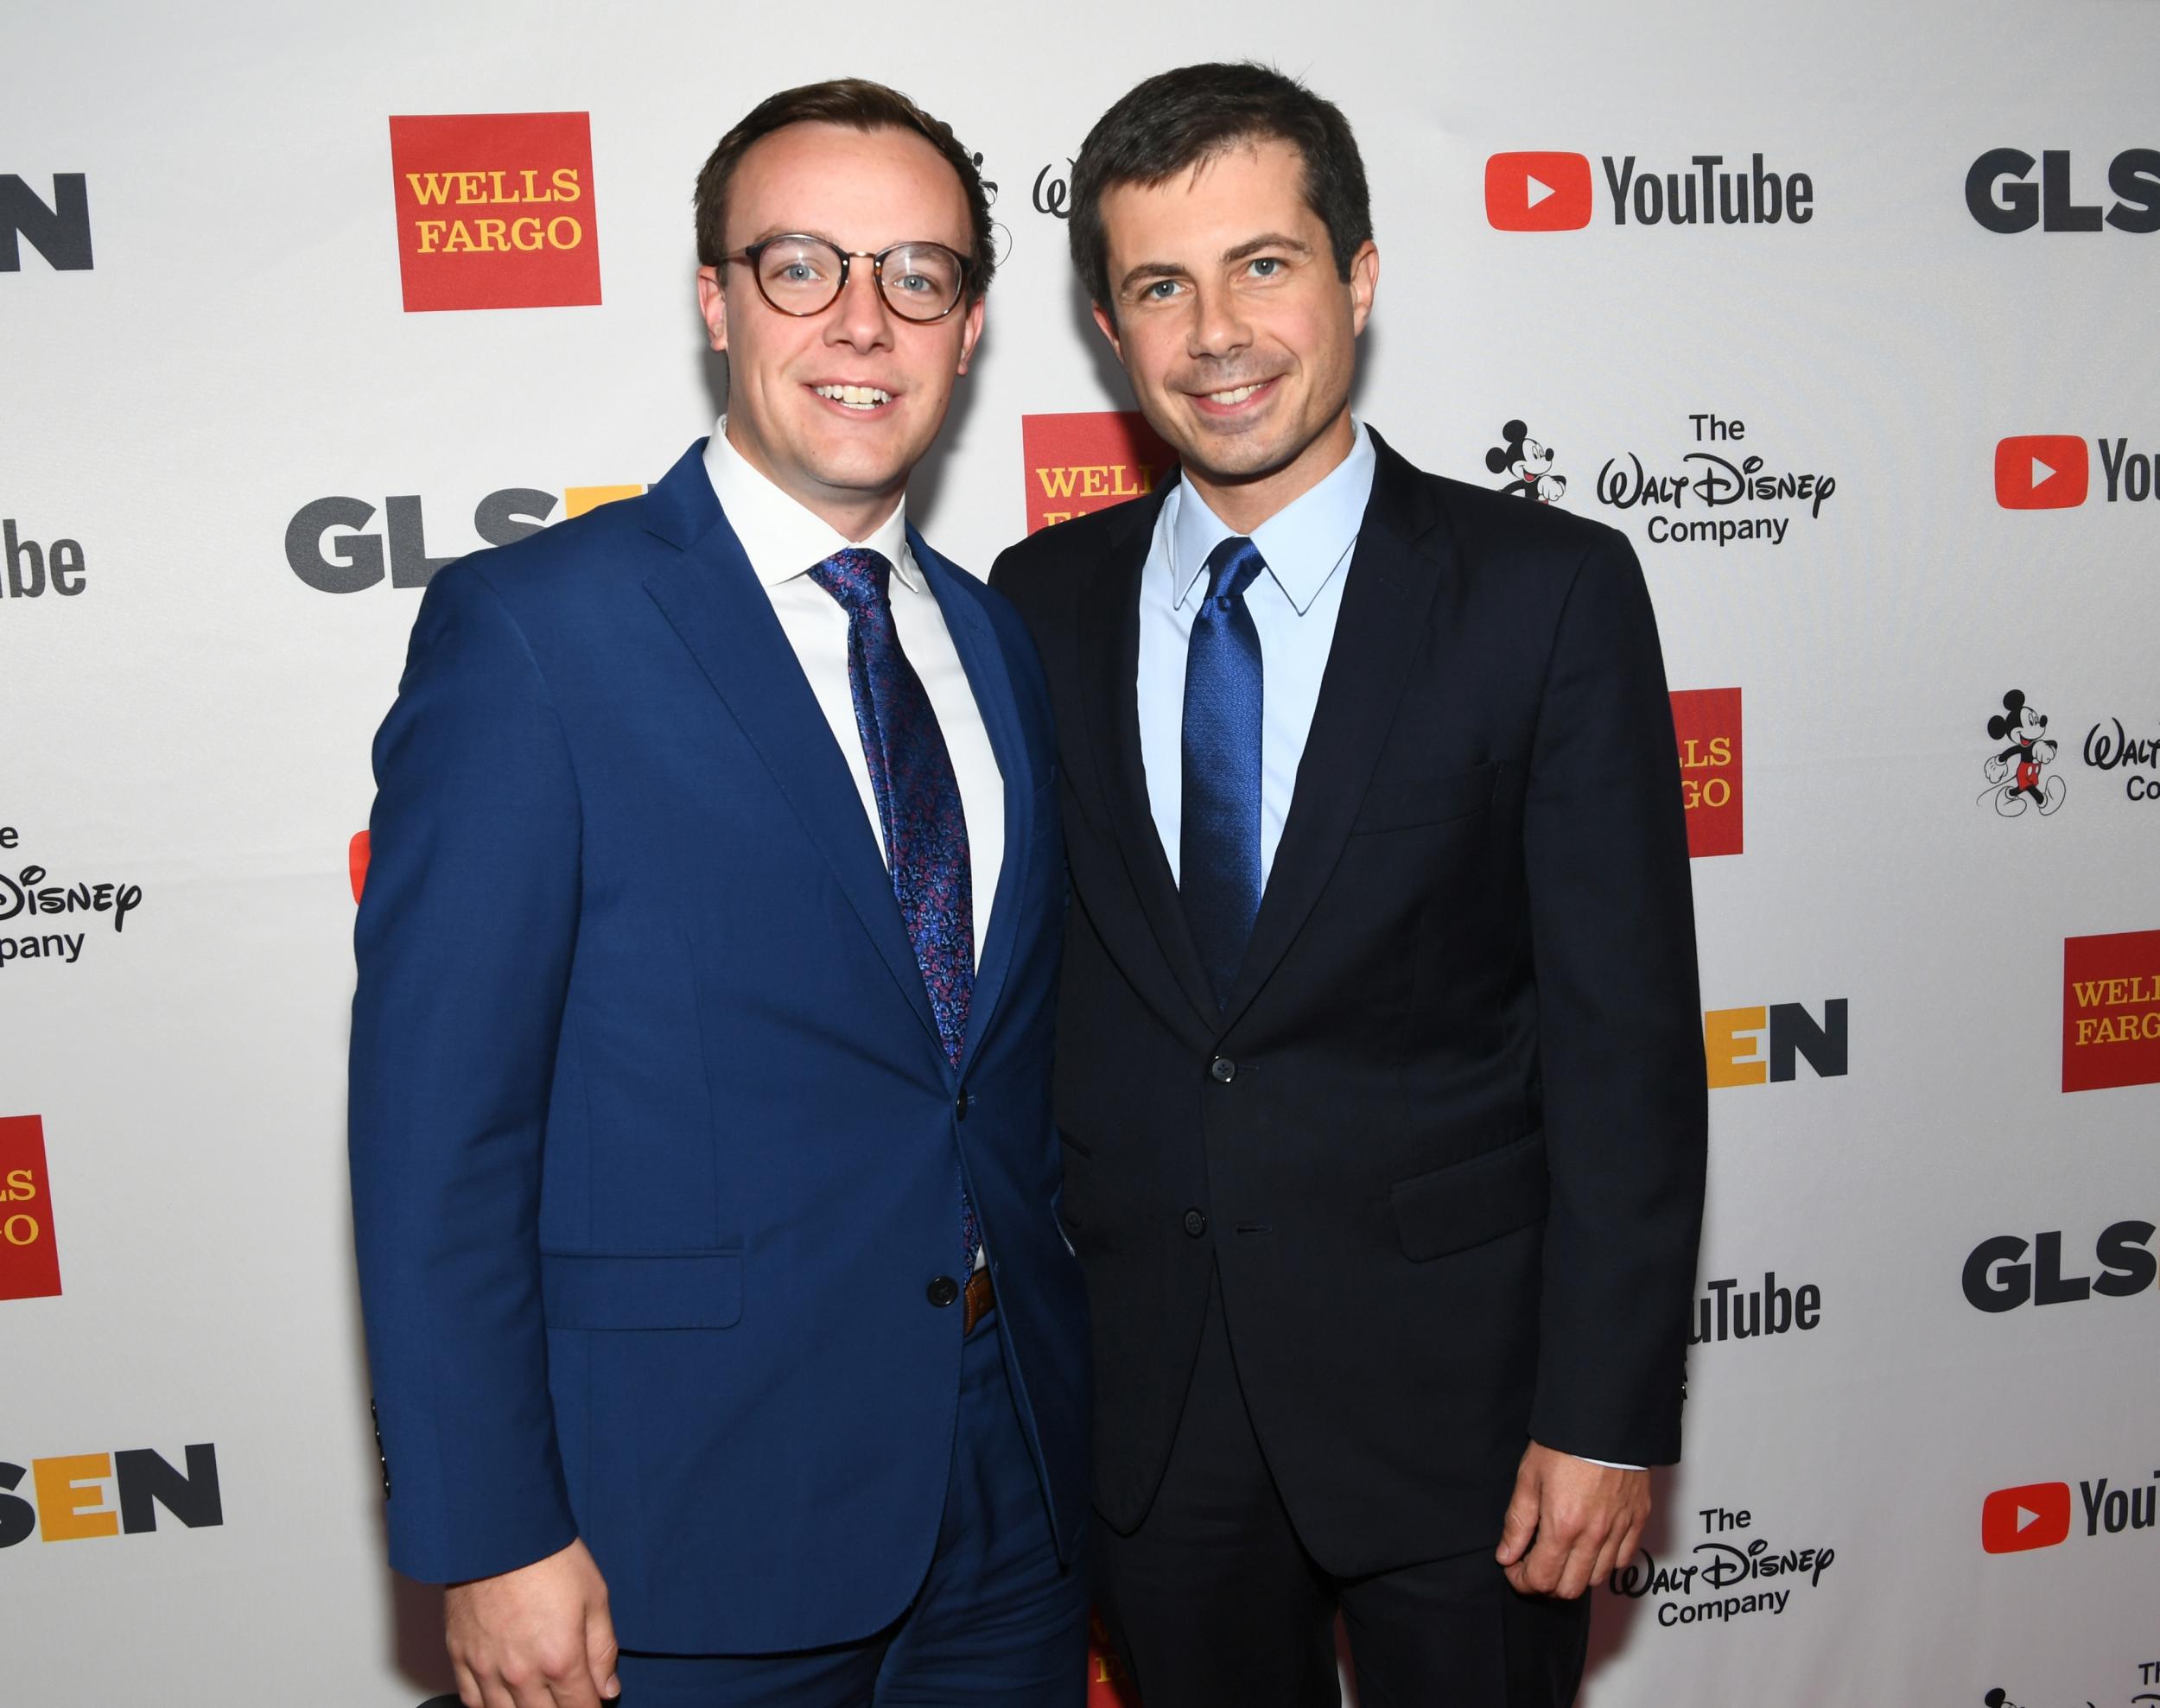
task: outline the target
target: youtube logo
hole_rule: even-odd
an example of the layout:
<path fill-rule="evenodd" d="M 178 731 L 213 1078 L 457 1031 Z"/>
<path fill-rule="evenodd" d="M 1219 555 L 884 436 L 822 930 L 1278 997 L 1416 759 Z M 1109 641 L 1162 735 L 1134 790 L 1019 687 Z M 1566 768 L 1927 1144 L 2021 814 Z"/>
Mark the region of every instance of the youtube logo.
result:
<path fill-rule="evenodd" d="M 2055 1482 L 1998 1489 L 1985 1496 L 1981 1514 L 1981 1541 L 1984 1551 L 1995 1555 L 2054 1546 L 2068 1540 L 2072 1514 L 2071 1489 L 2066 1483 Z"/>
<path fill-rule="evenodd" d="M 1590 159 L 1579 153 L 1530 151 L 1495 154 L 1487 159 L 1485 175 L 1485 201 L 1488 221 L 1494 229 L 1509 232 L 1554 232 L 1579 230 L 1590 225 L 1592 213 L 1592 180 Z"/>
<path fill-rule="evenodd" d="M 1994 467 L 1995 492 L 1999 506 L 2017 511 L 2073 507 L 2085 503 L 2089 486 L 2089 455 L 2086 440 L 2073 435 L 2027 435 L 2004 437 L 1997 445 Z"/>

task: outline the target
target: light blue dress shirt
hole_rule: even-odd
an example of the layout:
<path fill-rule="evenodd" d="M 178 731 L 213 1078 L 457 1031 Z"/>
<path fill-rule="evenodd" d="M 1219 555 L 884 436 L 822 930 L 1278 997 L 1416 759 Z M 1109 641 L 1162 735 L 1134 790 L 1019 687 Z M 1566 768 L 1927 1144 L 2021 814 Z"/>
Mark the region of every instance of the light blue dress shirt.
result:
<path fill-rule="evenodd" d="M 1371 491 L 1376 460 L 1369 436 L 1360 422 L 1349 456 L 1323 479 L 1258 527 L 1250 537 L 1268 567 L 1244 594 L 1261 648 L 1263 682 L 1261 750 L 1261 860 L 1263 885 L 1272 871 L 1329 656 L 1350 558 Z M 1182 791 L 1182 718 L 1188 648 L 1192 624 L 1206 589 L 1206 560 L 1216 546 L 1235 531 L 1217 518 L 1190 485 L 1181 481 L 1169 492 L 1159 514 L 1140 582 L 1137 686 L 1140 746 L 1151 811 L 1174 879 L 1179 875 Z"/>

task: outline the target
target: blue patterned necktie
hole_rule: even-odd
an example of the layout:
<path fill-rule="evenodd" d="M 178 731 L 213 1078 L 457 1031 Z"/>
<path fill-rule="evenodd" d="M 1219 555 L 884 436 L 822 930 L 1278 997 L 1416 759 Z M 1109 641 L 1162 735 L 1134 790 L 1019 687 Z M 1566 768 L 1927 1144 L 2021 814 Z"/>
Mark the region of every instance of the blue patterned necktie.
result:
<path fill-rule="evenodd" d="M 949 751 L 926 691 L 898 643 L 889 598 L 890 561 L 874 550 L 850 547 L 830 556 L 807 572 L 847 612 L 848 673 L 856 723 L 870 777 L 892 882 L 947 1057 L 956 1069 L 963 1051 L 975 974 L 970 860 L 962 800 Z M 963 1261 L 971 1272 L 979 1240 L 974 1212 L 963 1190 L 962 1198 Z"/>
<path fill-rule="evenodd" d="M 1180 812 L 1180 892 L 1190 927 L 1219 1005 L 1225 1004 L 1245 954 L 1263 888 L 1261 843 L 1263 673 L 1260 639 L 1243 594 L 1266 564 L 1251 539 L 1233 536 L 1220 542 L 1206 560 L 1210 587 L 1191 630 L 1182 716 L 1182 797 Z"/>

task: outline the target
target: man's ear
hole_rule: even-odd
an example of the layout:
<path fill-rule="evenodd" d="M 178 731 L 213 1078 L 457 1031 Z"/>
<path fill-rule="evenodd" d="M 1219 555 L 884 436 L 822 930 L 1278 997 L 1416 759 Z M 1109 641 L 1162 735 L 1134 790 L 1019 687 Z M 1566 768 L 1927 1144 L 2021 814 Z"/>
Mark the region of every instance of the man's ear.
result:
<path fill-rule="evenodd" d="M 1099 302 L 1091 305 L 1092 316 L 1098 328 L 1112 348 L 1121 365 L 1122 362 L 1121 343 L 1115 320 Z"/>
<path fill-rule="evenodd" d="M 701 313 L 708 327 L 710 346 L 715 352 L 726 351 L 727 344 L 725 293 L 719 282 L 716 267 L 706 266 L 698 268 L 696 275 L 697 293 Z"/>
<path fill-rule="evenodd" d="M 1376 291 L 1379 265 L 1376 245 L 1368 238 L 1352 258 L 1347 286 L 1350 295 L 1353 319 L 1353 336 L 1362 335 L 1369 316 Z"/>
<path fill-rule="evenodd" d="M 969 306 L 965 315 L 957 373 L 963 376 L 967 373 L 971 355 L 982 333 L 987 309 L 987 296 L 977 296 Z"/>

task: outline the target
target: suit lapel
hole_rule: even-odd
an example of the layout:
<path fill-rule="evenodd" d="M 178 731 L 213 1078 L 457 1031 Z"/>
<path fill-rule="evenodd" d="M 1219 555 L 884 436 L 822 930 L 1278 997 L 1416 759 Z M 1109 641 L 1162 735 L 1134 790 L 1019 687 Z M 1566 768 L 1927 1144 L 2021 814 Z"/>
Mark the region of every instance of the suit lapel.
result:
<path fill-rule="evenodd" d="M 1452 545 L 1437 530 L 1438 513 L 1409 464 L 1373 434 L 1378 467 L 1344 586 L 1337 625 L 1292 800 L 1243 963 L 1220 1021 L 1226 1030 L 1253 1001 L 1310 915 L 1343 850 L 1407 681 L 1408 669 L 1426 631 L 1426 614 L 1452 563 Z"/>
<path fill-rule="evenodd" d="M 650 493 L 648 529 L 682 553 L 646 578 L 645 587 L 768 771 L 833 874 L 933 1044 L 938 1038 L 925 987 L 876 841 L 852 776 L 774 612 L 711 491 L 699 441 Z"/>
<path fill-rule="evenodd" d="M 1150 806 L 1140 740 L 1137 695 L 1140 587 L 1154 525 L 1172 483 L 1166 483 L 1151 499 L 1121 506 L 1120 523 L 1102 560 L 1081 571 L 1091 578 L 1079 600 L 1079 654 L 1085 697 L 1088 747 L 1098 762 L 1098 780 L 1112 831 L 1144 919 L 1178 988 L 1210 1038 L 1221 1029 L 1222 1017 L 1191 934 Z"/>
<path fill-rule="evenodd" d="M 1002 778 L 1004 839 L 999 879 L 994 897 L 974 897 L 975 909 L 989 908 L 986 925 L 979 923 L 980 948 L 959 1072 L 964 1075 L 978 1054 L 1005 986 L 1019 930 L 1019 900 L 1026 892 L 1033 840 L 1029 814 L 1038 781 L 1029 758 L 1008 669 L 990 619 L 978 600 L 956 584 L 958 572 L 931 549 L 911 525 L 907 535 L 914 557 L 936 599 L 969 684 Z"/>

